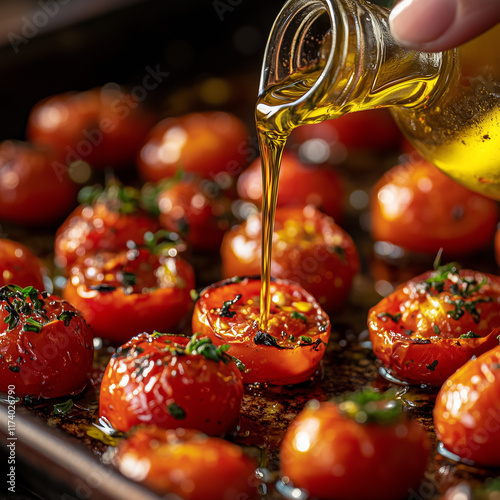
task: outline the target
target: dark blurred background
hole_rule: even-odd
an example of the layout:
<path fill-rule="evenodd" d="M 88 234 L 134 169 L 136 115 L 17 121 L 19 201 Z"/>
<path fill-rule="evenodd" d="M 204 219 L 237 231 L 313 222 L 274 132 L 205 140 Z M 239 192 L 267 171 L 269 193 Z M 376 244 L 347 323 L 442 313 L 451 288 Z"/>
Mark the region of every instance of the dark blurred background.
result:
<path fill-rule="evenodd" d="M 39 99 L 68 90 L 85 90 L 111 81 L 133 87 L 140 84 L 149 71 L 161 72 L 159 86 L 148 92 L 147 101 L 165 114 L 177 114 L 194 109 L 214 107 L 231 109 L 247 120 L 251 119 L 258 88 L 258 81 L 264 48 L 272 23 L 282 5 L 282 0 L 105 0 L 0 0 L 0 107 L 2 117 L 0 121 L 0 139 L 15 138 L 22 140 L 29 110 Z"/>

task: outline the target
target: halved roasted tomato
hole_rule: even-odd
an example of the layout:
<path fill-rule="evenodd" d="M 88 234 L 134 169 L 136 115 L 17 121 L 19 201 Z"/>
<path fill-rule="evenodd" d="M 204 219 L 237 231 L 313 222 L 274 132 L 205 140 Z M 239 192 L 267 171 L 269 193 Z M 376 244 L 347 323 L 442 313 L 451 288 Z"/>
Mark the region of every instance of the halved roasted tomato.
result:
<path fill-rule="evenodd" d="M 216 347 L 209 339 L 196 336 L 192 338 L 156 333 L 152 335 L 143 333 L 117 349 L 104 372 L 101 387 L 99 412 L 116 430 L 125 431 L 138 424 L 149 424 L 169 429 L 181 427 L 195 429 L 214 436 L 220 436 L 236 431 L 243 395 L 243 386 L 240 371 L 234 359 L 228 355 L 226 347 Z"/>
<path fill-rule="evenodd" d="M 330 333 L 330 320 L 312 296 L 297 284 L 277 279 L 273 280 L 270 287 L 271 305 L 267 329 L 262 331 L 259 325 L 261 280 L 256 278 L 234 278 L 208 286 L 202 291 L 196 303 L 193 315 L 192 330 L 207 336 L 217 345 L 227 344 L 231 345 L 231 354 L 242 361 L 246 368 L 242 378 L 245 383 L 264 382 L 277 385 L 294 384 L 308 380 L 315 372 L 325 352 Z"/>
<path fill-rule="evenodd" d="M 185 500 L 255 500 L 261 497 L 257 492 L 257 481 L 255 475 L 256 463 L 242 452 L 240 447 L 222 439 L 208 437 L 196 431 L 180 428 L 170 430 L 160 429 L 156 427 L 140 427 L 129 437 L 121 442 L 114 460 L 121 473 L 134 480 L 144 483 L 161 495 L 173 494 Z"/>
<path fill-rule="evenodd" d="M 434 420 L 437 436 L 448 450 L 462 458 L 479 466 L 496 467 L 500 465 L 500 345 L 468 362 L 447 379 L 437 396 L 434 412 Z M 500 333 L 500 328 L 493 330 L 493 335 L 497 337 Z"/>
<path fill-rule="evenodd" d="M 0 288 L 0 390 L 6 392 L 12 385 L 17 396 L 27 396 L 53 398 L 80 393 L 87 384 L 93 360 L 93 332 L 80 313 L 69 303 L 45 292 L 40 292 L 31 286 L 23 288 L 13 285 L 8 285 Z"/>
<path fill-rule="evenodd" d="M 190 292 L 194 287 L 194 273 L 192 267 L 185 260 L 178 256 L 175 248 L 171 248 L 171 256 L 168 252 L 156 254 L 145 248 L 131 248 L 120 252 L 100 252 L 87 255 L 72 265 L 63 297 L 77 307 L 92 326 L 96 335 L 117 344 L 125 342 L 143 331 L 167 331 L 177 326 L 190 310 L 192 304 Z"/>
<path fill-rule="evenodd" d="M 275 215 L 271 268 L 271 272 L 274 277 L 293 281 L 299 284 L 314 296 L 321 306 L 328 312 L 340 310 L 348 300 L 353 279 L 360 267 L 358 252 L 351 237 L 329 217 L 311 206 L 297 208 L 277 208 Z M 241 226 L 233 228 L 225 234 L 221 248 L 223 277 L 228 278 L 235 276 L 260 274 L 262 229 L 261 214 L 256 214 L 249 217 Z"/>
<path fill-rule="evenodd" d="M 448 264 L 423 274 L 402 284 L 391 294 L 369 310 L 368 325 L 374 352 L 390 374 L 399 379 L 414 384 L 426 384 L 439 386 L 453 373 L 473 356 L 477 356 L 498 345 L 497 333 L 491 331 L 500 325 L 500 277 L 471 270 L 459 270 L 455 264 Z"/>

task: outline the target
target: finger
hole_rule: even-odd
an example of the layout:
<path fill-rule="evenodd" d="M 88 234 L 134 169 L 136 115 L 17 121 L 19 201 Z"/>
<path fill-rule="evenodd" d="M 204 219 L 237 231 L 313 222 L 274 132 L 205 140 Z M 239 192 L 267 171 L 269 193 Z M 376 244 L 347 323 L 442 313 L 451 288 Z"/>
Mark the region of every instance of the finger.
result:
<path fill-rule="evenodd" d="M 390 15 L 390 24 L 393 35 L 402 45 L 412 49 L 428 51 L 442 51 L 458 46 L 486 31 L 500 21 L 500 0 L 404 0 L 395 6 Z"/>

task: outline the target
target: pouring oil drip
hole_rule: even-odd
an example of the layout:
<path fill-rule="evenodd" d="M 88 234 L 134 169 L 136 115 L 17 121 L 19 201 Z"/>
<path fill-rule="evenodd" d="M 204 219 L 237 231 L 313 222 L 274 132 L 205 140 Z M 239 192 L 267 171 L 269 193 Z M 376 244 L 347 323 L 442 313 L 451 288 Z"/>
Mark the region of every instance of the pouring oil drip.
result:
<path fill-rule="evenodd" d="M 274 214 L 276 203 L 280 159 L 287 137 L 295 127 L 341 116 L 349 112 L 380 107 L 389 107 L 399 127 L 422 155 L 456 180 L 471 189 L 500 200 L 500 43 L 500 25 L 457 49 L 441 53 L 424 53 L 406 50 L 393 39 L 389 29 L 387 9 L 361 0 L 288 0 L 275 22 L 266 48 L 256 111 L 256 120 L 262 157 L 264 194 L 263 199 L 262 280 L 260 328 L 266 330 L 270 304 L 270 267 Z"/>

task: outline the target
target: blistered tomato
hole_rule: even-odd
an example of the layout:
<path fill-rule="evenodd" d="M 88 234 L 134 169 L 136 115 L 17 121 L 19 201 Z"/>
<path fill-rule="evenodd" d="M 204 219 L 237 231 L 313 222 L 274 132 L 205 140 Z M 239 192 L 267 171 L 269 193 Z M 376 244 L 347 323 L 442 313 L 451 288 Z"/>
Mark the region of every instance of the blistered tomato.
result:
<path fill-rule="evenodd" d="M 33 225 L 54 223 L 65 217 L 76 203 L 77 188 L 66 171 L 59 168 L 60 164 L 56 155 L 49 147 L 16 141 L 5 141 L 0 144 L 0 219 L 21 224 Z"/>
<path fill-rule="evenodd" d="M 468 362 L 453 374 L 443 385 L 437 397 L 434 412 L 434 420 L 437 436 L 448 450 L 466 460 L 474 462 L 480 466 L 499 467 L 500 461 L 500 346 L 495 348 Z M 498 328 L 492 332 L 496 338 L 500 333 L 500 329 Z"/>
<path fill-rule="evenodd" d="M 226 173 L 233 177 L 239 174 L 247 163 L 249 134 L 247 128 L 240 119 L 231 114 L 223 112 L 204 112 L 189 114 L 174 118 L 168 118 L 158 123 L 152 130 L 149 137 L 141 151 L 138 160 L 139 171 L 146 180 L 154 181 L 173 176 L 181 168 L 186 172 L 194 172 L 205 178 L 213 180 L 220 173 Z"/>
<path fill-rule="evenodd" d="M 78 311 L 69 303 L 45 292 L 40 293 L 33 287 L 22 288 L 12 285 L 0 287 L 0 390 L 6 392 L 11 385 L 18 396 L 28 396 L 54 398 L 81 392 L 86 387 L 93 360 L 93 336 L 92 331 Z"/>
<path fill-rule="evenodd" d="M 38 259 L 28 248 L 21 244 L 11 240 L 0 238 L 0 286 L 14 284 L 23 287 L 32 286 L 39 290 L 43 290 L 44 286 L 43 277 L 44 273 L 44 269 L 41 263 Z"/>
<path fill-rule="evenodd" d="M 498 210 L 496 202 L 471 191 L 456 182 L 425 160 L 420 160 L 397 166 L 388 171 L 379 181 L 374 188 L 371 204 L 371 233 L 375 240 L 386 241 L 412 251 L 435 255 L 441 247 L 447 255 L 462 255 L 485 247 L 492 242 L 498 219 Z"/>
<path fill-rule="evenodd" d="M 337 220 L 341 220 L 343 204 L 343 182 L 338 173 L 330 167 L 302 163 L 295 154 L 284 152 L 281 163 L 277 203 L 277 207 L 302 207 L 306 205 L 312 205 Z M 258 158 L 239 176 L 237 185 L 238 193 L 242 199 L 253 201 L 260 207 L 262 200 L 262 167 L 260 158 Z"/>
<path fill-rule="evenodd" d="M 366 497 L 372 500 L 399 500 L 407 497 L 409 489 L 417 487 L 424 474 L 430 451 L 430 443 L 425 430 L 420 424 L 407 419 L 401 411 L 400 402 L 393 400 L 384 401 L 383 396 L 371 391 L 352 395 L 340 403 L 312 401 L 292 423 L 283 440 L 280 452 L 281 467 L 284 481 L 291 481 L 294 487 L 306 489 L 311 498 L 320 498 L 326 500 L 358 500 Z"/>
<path fill-rule="evenodd" d="M 186 500 L 255 500 L 261 497 L 257 494 L 255 474 L 256 464 L 242 452 L 241 448 L 221 439 L 208 437 L 195 431 L 180 428 L 169 430 L 160 429 L 156 427 L 140 427 L 132 435 L 120 443 L 114 460 L 121 473 L 137 481 L 143 482 L 160 494 L 174 494 Z"/>
<path fill-rule="evenodd" d="M 85 318 L 93 327 L 95 334 L 116 344 L 125 342 L 135 335 L 145 331 L 151 332 L 155 330 L 166 331 L 176 327 L 191 309 L 192 301 L 189 293 L 194 287 L 194 273 L 191 266 L 174 252 L 172 257 L 167 253 L 156 254 L 145 248 L 131 248 L 117 253 L 103 252 L 88 255 L 72 265 L 63 294 L 64 298 L 80 310 Z"/>
<path fill-rule="evenodd" d="M 138 99 L 113 83 L 102 87 L 83 92 L 70 92 L 47 98 L 36 104 L 32 110 L 28 119 L 27 134 L 32 141 L 52 146 L 67 165 L 78 160 L 82 160 L 95 167 L 120 167 L 133 164 L 136 156 L 156 118 L 141 105 Z"/>
<path fill-rule="evenodd" d="M 78 257 L 82 257 L 89 252 L 102 250 L 107 251 L 119 251 L 127 248 L 127 242 L 131 241 L 140 243 L 144 242 L 144 235 L 149 232 L 155 232 L 160 229 L 158 221 L 145 211 L 141 206 L 140 194 L 135 189 L 113 182 L 103 189 L 99 187 L 82 189 L 79 196 L 82 204 L 73 211 L 57 231 L 55 241 L 55 258 L 58 265 L 68 270 Z"/>
<path fill-rule="evenodd" d="M 159 192 L 157 202 L 160 213 L 159 220 L 163 228 L 179 233 L 190 247 L 196 250 L 207 251 L 218 250 L 225 232 L 229 227 L 233 218 L 231 214 L 231 200 L 222 193 L 216 183 L 201 179 L 186 179 L 179 182 L 169 183 Z"/>
<path fill-rule="evenodd" d="M 303 208 L 280 208 L 276 210 L 274 227 L 271 272 L 274 277 L 290 280 L 299 284 L 315 297 L 323 309 L 329 312 L 341 310 L 348 299 L 353 279 L 360 267 L 358 252 L 351 237 L 329 217 L 310 206 Z M 241 226 L 233 228 L 225 234 L 221 249 L 223 277 L 229 278 L 234 276 L 253 275 L 259 274 L 261 269 L 261 237 L 262 231 L 261 214 L 250 216 Z"/>
<path fill-rule="evenodd" d="M 439 386 L 453 373 L 473 356 L 480 355 L 498 344 L 497 334 L 491 332 L 500 325 L 500 277 L 469 270 L 460 270 L 452 263 L 421 275 L 400 285 L 394 292 L 382 300 L 368 312 L 368 325 L 374 352 L 384 365 L 387 371 L 398 379 L 414 384 L 427 384 Z"/>
<path fill-rule="evenodd" d="M 149 424 L 169 429 L 183 427 L 198 430 L 213 436 L 220 436 L 236 431 L 243 394 L 242 378 L 236 363 L 222 348 L 217 348 L 207 339 L 178 337 L 164 334 L 151 335 L 143 333 L 117 349 L 105 371 L 101 385 L 99 413 L 117 430 L 126 431 L 138 424 Z"/>
<path fill-rule="evenodd" d="M 328 317 L 311 295 L 298 285 L 282 280 L 275 279 L 271 284 L 271 307 L 267 330 L 262 332 L 259 328 L 260 306 L 259 298 L 261 285 L 260 279 L 240 278 L 216 283 L 204 289 L 197 300 L 193 315 L 192 330 L 210 337 L 216 345 L 229 344 L 231 348 L 231 354 L 242 361 L 246 368 L 243 377 L 245 383 L 264 382 L 280 385 L 299 383 L 309 379 L 315 372 L 325 352 L 330 333 L 330 322 Z"/>

